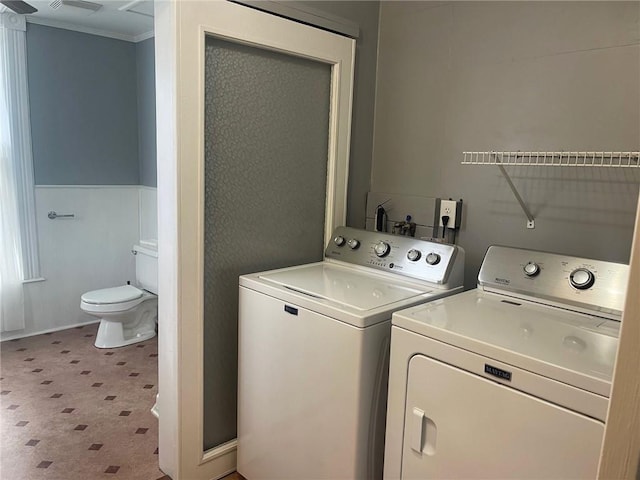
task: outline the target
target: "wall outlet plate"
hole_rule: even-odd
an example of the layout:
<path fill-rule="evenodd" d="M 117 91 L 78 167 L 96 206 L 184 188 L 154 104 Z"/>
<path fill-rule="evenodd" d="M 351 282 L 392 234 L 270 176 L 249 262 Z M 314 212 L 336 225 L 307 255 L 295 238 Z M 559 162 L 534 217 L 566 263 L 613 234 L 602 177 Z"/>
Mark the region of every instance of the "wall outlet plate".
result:
<path fill-rule="evenodd" d="M 455 229 L 460 227 L 461 217 L 462 201 L 446 200 L 440 200 L 440 211 L 438 217 L 438 226 L 443 228 L 442 217 L 445 216 L 449 216 L 449 221 L 447 224 L 447 229 Z"/>

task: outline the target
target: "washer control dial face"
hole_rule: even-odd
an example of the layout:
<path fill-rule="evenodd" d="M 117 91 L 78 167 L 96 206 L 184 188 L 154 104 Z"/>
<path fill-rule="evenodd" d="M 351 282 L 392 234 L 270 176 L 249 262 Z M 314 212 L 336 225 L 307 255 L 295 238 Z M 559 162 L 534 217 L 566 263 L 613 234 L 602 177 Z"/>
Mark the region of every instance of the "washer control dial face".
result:
<path fill-rule="evenodd" d="M 573 287 L 577 289 L 584 290 L 590 288 L 594 284 L 595 280 L 595 276 L 591 271 L 586 268 L 579 268 L 572 271 L 569 278 L 570 283 Z"/>
<path fill-rule="evenodd" d="M 358 239 L 352 238 L 347 243 L 350 248 L 354 250 L 358 248 L 360 245 L 360 243 Z"/>
<path fill-rule="evenodd" d="M 407 254 L 407 257 L 409 260 L 414 262 L 420 259 L 421 255 L 421 253 L 420 251 L 415 249 L 411 249 Z"/>
<path fill-rule="evenodd" d="M 439 254 L 435 253 L 431 252 L 433 253 L 429 253 L 426 257 L 426 260 L 427 264 L 432 265 L 437 265 L 440 261 L 441 258 Z"/>
<path fill-rule="evenodd" d="M 374 247 L 374 250 L 375 254 L 379 257 L 383 257 L 387 255 L 390 251 L 390 247 L 389 244 L 383 241 L 379 241 Z"/>
<path fill-rule="evenodd" d="M 335 244 L 340 247 L 344 245 L 345 243 L 345 238 L 342 236 L 336 236 L 333 241 L 334 241 Z"/>
<path fill-rule="evenodd" d="M 534 262 L 528 262 L 523 269 L 526 276 L 532 277 L 536 276 L 540 272 L 540 268 L 538 264 Z"/>

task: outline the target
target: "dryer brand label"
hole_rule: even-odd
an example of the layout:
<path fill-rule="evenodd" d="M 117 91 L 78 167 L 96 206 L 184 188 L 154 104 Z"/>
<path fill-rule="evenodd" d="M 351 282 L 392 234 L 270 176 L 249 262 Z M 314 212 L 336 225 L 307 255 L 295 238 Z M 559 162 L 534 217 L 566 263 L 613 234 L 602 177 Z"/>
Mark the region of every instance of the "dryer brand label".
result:
<path fill-rule="evenodd" d="M 486 363 L 484 367 L 484 372 L 488 374 L 499 378 L 503 380 L 511 381 L 512 373 L 508 371 L 492 366 Z"/>
<path fill-rule="evenodd" d="M 495 279 L 496 283 L 505 285 L 509 285 L 511 280 L 504 278 L 495 277 Z"/>

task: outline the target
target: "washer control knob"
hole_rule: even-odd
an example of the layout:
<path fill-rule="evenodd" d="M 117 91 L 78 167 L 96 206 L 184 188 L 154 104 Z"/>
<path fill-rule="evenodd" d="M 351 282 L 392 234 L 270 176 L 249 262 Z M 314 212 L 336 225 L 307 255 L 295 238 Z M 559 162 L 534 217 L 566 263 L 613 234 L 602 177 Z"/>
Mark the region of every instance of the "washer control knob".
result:
<path fill-rule="evenodd" d="M 358 239 L 352 238 L 347 243 L 349 247 L 353 250 L 357 249 L 360 245 L 360 243 Z"/>
<path fill-rule="evenodd" d="M 415 249 L 411 249 L 407 254 L 407 257 L 409 260 L 414 262 L 420 259 L 421 255 L 421 253 L 419 250 Z"/>
<path fill-rule="evenodd" d="M 383 241 L 379 241 L 374 247 L 374 250 L 375 254 L 379 257 L 384 257 L 390 252 L 390 248 L 389 244 Z"/>
<path fill-rule="evenodd" d="M 439 263 L 441 258 L 439 254 L 431 252 L 426 256 L 426 260 L 427 264 L 431 265 L 435 265 Z"/>
<path fill-rule="evenodd" d="M 344 245 L 345 243 L 345 238 L 341 236 L 336 236 L 333 241 L 334 241 L 335 245 L 339 246 L 340 247 Z"/>
<path fill-rule="evenodd" d="M 589 288 L 593 285 L 595 281 L 595 277 L 593 273 L 589 270 L 585 268 L 579 268 L 572 271 L 569 278 L 570 283 L 573 287 L 577 289 L 584 290 Z"/>
<path fill-rule="evenodd" d="M 529 277 L 535 277 L 540 272 L 540 268 L 538 264 L 534 262 L 528 262 L 523 268 L 525 275 Z"/>

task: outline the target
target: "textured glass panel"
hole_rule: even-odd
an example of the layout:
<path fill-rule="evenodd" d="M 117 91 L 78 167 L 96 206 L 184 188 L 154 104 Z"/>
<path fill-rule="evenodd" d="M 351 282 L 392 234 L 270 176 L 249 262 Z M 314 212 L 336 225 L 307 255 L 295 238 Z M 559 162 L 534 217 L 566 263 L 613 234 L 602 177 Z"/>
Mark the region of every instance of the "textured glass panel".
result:
<path fill-rule="evenodd" d="M 321 63 L 208 37 L 206 42 L 205 93 L 205 202 L 204 327 L 204 448 L 208 449 L 236 438 L 237 386 L 237 319 L 238 278 L 241 274 L 321 260 L 323 251 L 328 143 L 331 66 Z"/>

